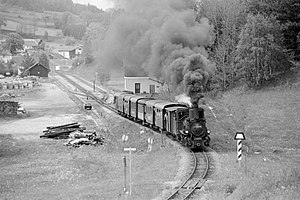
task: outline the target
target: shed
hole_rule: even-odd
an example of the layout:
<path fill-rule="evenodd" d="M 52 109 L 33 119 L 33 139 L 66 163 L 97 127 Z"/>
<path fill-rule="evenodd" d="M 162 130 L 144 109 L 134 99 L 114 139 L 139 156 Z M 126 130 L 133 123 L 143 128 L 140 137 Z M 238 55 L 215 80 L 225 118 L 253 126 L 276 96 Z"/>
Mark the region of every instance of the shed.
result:
<path fill-rule="evenodd" d="M 50 71 L 50 69 L 49 69 L 40 63 L 38 63 L 38 62 L 34 64 L 23 72 L 22 75 L 27 74 L 31 76 L 48 77 L 48 75 Z"/>
<path fill-rule="evenodd" d="M 125 85 L 125 90 L 131 91 L 134 93 L 151 93 L 149 94 L 157 93 L 160 89 L 161 88 L 163 83 L 153 78 L 147 77 L 124 77 Z"/>

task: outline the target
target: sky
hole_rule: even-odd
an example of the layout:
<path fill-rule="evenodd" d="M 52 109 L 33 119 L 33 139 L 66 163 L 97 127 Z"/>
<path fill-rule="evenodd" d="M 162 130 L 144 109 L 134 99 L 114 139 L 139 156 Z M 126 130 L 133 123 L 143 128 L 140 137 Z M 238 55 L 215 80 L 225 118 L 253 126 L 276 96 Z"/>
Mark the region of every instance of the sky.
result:
<path fill-rule="evenodd" d="M 73 0 L 73 3 L 88 4 L 89 2 L 89 4 L 97 6 L 100 9 L 105 10 L 109 8 L 112 8 L 113 6 L 113 2 L 110 0 Z"/>

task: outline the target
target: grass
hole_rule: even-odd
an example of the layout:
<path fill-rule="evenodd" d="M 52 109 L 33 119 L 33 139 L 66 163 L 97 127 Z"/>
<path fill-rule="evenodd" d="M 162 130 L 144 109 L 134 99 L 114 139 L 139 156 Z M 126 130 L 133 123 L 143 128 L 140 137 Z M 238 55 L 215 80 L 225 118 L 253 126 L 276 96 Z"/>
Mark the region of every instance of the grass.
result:
<path fill-rule="evenodd" d="M 233 200 L 245 199 L 249 200 L 264 199 L 299 199 L 300 193 L 300 170 L 298 166 L 300 166 L 300 145 L 299 140 L 300 122 L 300 110 L 299 69 L 295 68 L 291 73 L 282 75 L 278 80 L 273 80 L 265 87 L 260 90 L 250 90 L 244 87 L 240 88 L 236 88 L 221 94 L 216 95 L 212 98 L 206 97 L 206 110 L 207 124 L 211 131 L 211 147 L 219 153 L 215 158 L 214 173 L 198 196 L 201 199 L 211 200 L 218 199 L 228 199 Z M 240 168 L 236 160 L 236 141 L 233 139 L 236 131 L 243 131 L 246 136 L 246 141 L 243 141 L 243 155 Z M 94 68 L 87 68 L 80 69 L 80 75 L 92 80 L 94 75 L 90 75 Z M 213 107 L 212 112 L 207 106 Z M 246 152 L 248 146 L 248 154 Z"/>
<path fill-rule="evenodd" d="M 293 76 L 280 77 L 281 84 L 277 82 L 268 85 L 260 90 L 246 90 L 242 88 L 236 88 L 230 91 L 226 92 L 219 98 L 207 99 L 207 104 L 213 107 L 213 111 L 217 118 L 207 109 L 208 126 L 212 129 L 212 147 L 219 152 L 220 165 L 216 170 L 215 180 L 214 184 L 207 186 L 210 192 L 205 194 L 208 199 L 299 199 L 300 173 L 300 157 L 299 153 L 300 149 L 300 135 L 298 134 L 300 130 L 300 108 L 299 104 L 300 100 L 299 79 L 299 69 L 296 69 Z M 244 131 L 246 139 L 243 143 L 243 155 L 240 168 L 236 160 L 236 142 L 233 138 L 236 131 Z M 249 151 L 246 155 L 247 148 L 244 146 L 249 146 Z M 245 163 L 245 157 L 247 154 L 247 163 Z"/>
<path fill-rule="evenodd" d="M 57 89 L 50 88 L 48 83 L 43 83 L 39 89 L 33 92 L 27 91 L 26 95 L 18 98 L 19 102 L 26 101 L 27 108 L 31 113 L 27 120 L 11 119 L 0 119 L 0 129 L 6 131 L 0 133 L 0 199 L 107 199 L 124 199 L 123 188 L 123 159 L 124 153 L 123 148 L 130 146 L 135 147 L 139 150 L 134 153 L 132 165 L 133 169 L 133 195 L 131 199 L 152 199 L 159 195 L 166 186 L 165 182 L 173 181 L 177 173 L 178 162 L 182 157 L 177 153 L 180 149 L 168 143 L 164 149 L 160 148 L 160 137 L 150 132 L 141 135 L 138 126 L 126 123 L 119 118 L 105 113 L 105 117 L 112 131 L 111 135 L 102 131 L 101 127 L 97 127 L 87 112 L 80 109 L 69 100 L 64 98 L 65 94 Z M 81 148 L 69 148 L 63 145 L 66 140 L 56 140 L 40 139 L 38 135 L 42 134 L 42 129 L 38 132 L 35 127 L 53 125 L 58 122 L 74 120 L 90 129 L 95 130 L 105 138 L 105 146 L 85 146 Z M 154 137 L 153 151 L 147 152 L 147 137 Z M 125 145 L 121 139 L 124 133 L 129 134 L 129 139 Z M 22 126 L 22 130 L 16 125 Z"/>

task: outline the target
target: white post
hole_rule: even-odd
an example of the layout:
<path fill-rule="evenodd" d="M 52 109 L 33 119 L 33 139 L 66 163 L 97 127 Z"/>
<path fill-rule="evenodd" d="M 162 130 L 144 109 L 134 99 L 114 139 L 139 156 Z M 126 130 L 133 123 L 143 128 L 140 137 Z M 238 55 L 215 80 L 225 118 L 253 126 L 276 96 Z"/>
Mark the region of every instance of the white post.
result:
<path fill-rule="evenodd" d="M 131 146 L 129 151 L 130 163 L 130 167 L 129 165 L 130 169 L 130 175 L 129 180 L 130 178 L 129 182 L 129 186 L 130 190 L 129 194 L 131 197 L 132 189 L 132 159 L 131 150 Z"/>
<path fill-rule="evenodd" d="M 129 194 L 131 197 L 132 191 L 132 151 L 136 151 L 138 149 L 130 147 L 128 148 L 124 148 L 124 151 L 129 151 Z"/>

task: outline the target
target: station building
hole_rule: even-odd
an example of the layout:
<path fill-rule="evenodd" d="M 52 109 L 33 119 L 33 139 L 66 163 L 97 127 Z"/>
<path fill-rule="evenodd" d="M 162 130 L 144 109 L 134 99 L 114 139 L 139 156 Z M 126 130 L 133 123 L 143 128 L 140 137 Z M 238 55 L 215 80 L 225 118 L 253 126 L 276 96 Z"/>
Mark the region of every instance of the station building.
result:
<path fill-rule="evenodd" d="M 141 93 L 149 93 L 151 94 L 159 92 L 163 84 L 163 83 L 153 78 L 147 77 L 124 77 L 124 82 L 125 88 L 123 88 L 127 91 L 130 91 L 136 94 Z"/>

